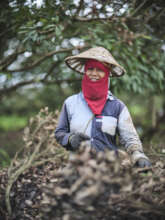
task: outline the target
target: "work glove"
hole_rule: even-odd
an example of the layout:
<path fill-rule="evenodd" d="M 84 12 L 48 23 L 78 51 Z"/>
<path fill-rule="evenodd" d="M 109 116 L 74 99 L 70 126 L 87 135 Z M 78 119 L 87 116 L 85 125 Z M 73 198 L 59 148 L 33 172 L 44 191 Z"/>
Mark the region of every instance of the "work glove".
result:
<path fill-rule="evenodd" d="M 136 164 L 139 168 L 150 167 L 152 166 L 151 162 L 149 160 L 142 158 L 140 158 L 136 163 Z"/>
<path fill-rule="evenodd" d="M 90 140 L 90 137 L 89 136 L 82 133 L 80 132 L 76 132 L 78 133 L 71 134 L 71 136 L 69 138 L 69 142 L 71 146 L 71 149 L 74 151 L 78 149 L 82 141 Z"/>

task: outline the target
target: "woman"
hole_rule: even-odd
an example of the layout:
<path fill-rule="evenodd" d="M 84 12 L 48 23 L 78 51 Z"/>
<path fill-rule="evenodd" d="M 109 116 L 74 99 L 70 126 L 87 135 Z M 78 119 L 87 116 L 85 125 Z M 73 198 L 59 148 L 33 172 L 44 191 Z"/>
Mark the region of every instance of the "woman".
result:
<path fill-rule="evenodd" d="M 142 145 L 132 122 L 132 120 L 127 108 L 124 103 L 119 100 L 108 91 L 109 83 L 109 77 L 118 76 L 122 76 L 125 72 L 124 68 L 119 65 L 109 52 L 109 51 L 101 47 L 95 47 L 97 48 L 92 48 L 75 56 L 71 56 L 65 59 L 67 65 L 74 70 L 82 74 L 83 74 L 82 85 L 82 92 L 68 97 L 65 101 L 60 115 L 58 125 L 55 132 L 55 137 L 60 144 L 67 149 L 75 152 L 79 147 L 82 141 L 88 141 L 92 147 L 93 147 L 98 151 L 102 151 L 106 148 L 117 151 L 116 140 L 116 135 L 119 134 L 119 140 L 131 157 L 133 163 L 138 165 L 140 167 L 151 166 L 149 160 L 145 154 L 144 154 Z"/>

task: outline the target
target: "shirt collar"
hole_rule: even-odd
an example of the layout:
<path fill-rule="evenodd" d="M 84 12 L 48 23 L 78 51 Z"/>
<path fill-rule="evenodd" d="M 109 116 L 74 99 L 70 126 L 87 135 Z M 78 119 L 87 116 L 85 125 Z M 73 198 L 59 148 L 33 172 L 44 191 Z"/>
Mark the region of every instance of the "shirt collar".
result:
<path fill-rule="evenodd" d="M 109 91 L 108 90 L 107 99 L 109 99 L 111 101 L 115 99 L 111 92 Z"/>
<path fill-rule="evenodd" d="M 107 96 L 107 101 L 109 99 L 111 101 L 115 100 L 115 99 L 111 92 L 109 90 Z M 83 100 L 84 98 L 84 96 L 81 90 L 80 95 Z"/>

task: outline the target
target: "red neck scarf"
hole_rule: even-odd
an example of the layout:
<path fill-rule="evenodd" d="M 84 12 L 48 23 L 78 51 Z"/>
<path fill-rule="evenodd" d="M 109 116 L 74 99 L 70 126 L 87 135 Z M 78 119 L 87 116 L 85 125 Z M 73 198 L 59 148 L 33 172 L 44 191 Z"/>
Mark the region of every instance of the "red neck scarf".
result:
<path fill-rule="evenodd" d="M 105 65 L 98 61 L 90 59 L 85 64 L 85 72 L 84 76 L 82 80 L 82 90 L 84 97 L 90 108 L 95 115 L 101 115 L 101 113 L 103 109 L 107 99 L 108 89 L 108 84 L 109 70 Z M 90 80 L 90 79 L 86 74 L 86 70 L 87 72 L 88 68 L 98 68 L 104 71 L 105 72 L 105 76 L 99 80 L 94 82 Z"/>

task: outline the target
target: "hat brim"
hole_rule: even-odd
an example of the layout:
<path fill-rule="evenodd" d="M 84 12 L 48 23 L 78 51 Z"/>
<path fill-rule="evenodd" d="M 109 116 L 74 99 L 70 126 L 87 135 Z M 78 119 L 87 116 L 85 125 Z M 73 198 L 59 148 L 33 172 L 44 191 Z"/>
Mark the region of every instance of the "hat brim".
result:
<path fill-rule="evenodd" d="M 120 65 L 118 63 L 108 50 L 102 47 L 94 47 L 96 48 L 91 48 L 79 54 L 74 56 L 70 56 L 65 59 L 65 61 L 68 67 L 81 74 L 84 74 L 84 70 L 85 62 L 90 59 L 93 59 L 101 62 L 106 65 L 109 69 L 110 73 L 110 77 L 118 77 L 122 76 L 126 72 L 124 68 Z"/>
<path fill-rule="evenodd" d="M 85 62 L 89 59 L 92 59 L 97 60 L 103 63 L 109 68 L 110 72 L 110 77 L 120 77 L 124 75 L 126 71 L 125 70 L 123 67 L 118 64 L 111 62 L 107 62 L 107 60 L 103 59 L 96 59 L 96 57 L 84 57 L 70 56 L 65 59 L 65 63 L 66 63 L 68 67 L 77 72 L 81 74 L 85 74 L 84 73 Z"/>

